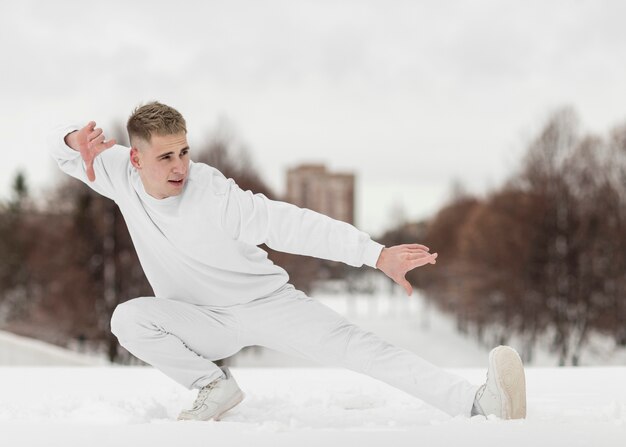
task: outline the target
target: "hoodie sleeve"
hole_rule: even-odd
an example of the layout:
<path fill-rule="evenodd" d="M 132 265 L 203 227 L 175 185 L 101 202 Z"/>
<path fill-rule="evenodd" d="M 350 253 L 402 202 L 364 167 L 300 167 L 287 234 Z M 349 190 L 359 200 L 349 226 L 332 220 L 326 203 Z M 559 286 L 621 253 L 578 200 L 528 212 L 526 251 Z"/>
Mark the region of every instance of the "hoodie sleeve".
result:
<path fill-rule="evenodd" d="M 81 129 L 78 125 L 71 124 L 59 126 L 51 131 L 48 135 L 47 140 L 48 152 L 63 172 L 81 181 L 100 194 L 114 200 L 116 187 L 123 178 L 130 164 L 129 157 L 129 148 L 119 145 L 115 145 L 99 154 L 94 161 L 94 169 L 96 177 L 95 182 L 90 182 L 87 177 L 85 164 L 79 152 L 72 149 L 65 142 L 64 137 L 73 131 Z"/>
<path fill-rule="evenodd" d="M 260 193 L 253 194 L 250 190 L 242 191 L 232 178 L 227 179 L 222 176 L 217 182 L 219 186 L 217 193 L 220 197 L 220 222 L 222 227 L 233 239 L 255 245 L 264 243 L 273 249 L 284 252 L 309 256 L 342 262 L 359 268 L 364 264 L 374 268 L 384 246 L 372 240 L 368 234 L 359 230 L 352 225 L 306 208 L 302 208 L 285 202 L 272 200 Z"/>

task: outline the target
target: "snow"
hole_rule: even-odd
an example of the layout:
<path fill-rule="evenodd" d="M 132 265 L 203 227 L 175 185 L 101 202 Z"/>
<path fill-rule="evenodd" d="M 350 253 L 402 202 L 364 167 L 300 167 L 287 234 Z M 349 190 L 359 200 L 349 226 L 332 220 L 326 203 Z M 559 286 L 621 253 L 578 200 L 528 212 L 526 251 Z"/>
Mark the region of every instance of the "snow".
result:
<path fill-rule="evenodd" d="M 0 365 L 44 366 L 57 365 L 77 365 L 92 366 L 106 364 L 106 360 L 97 357 L 79 353 L 37 340 L 17 335 L 4 331 L 0 331 Z"/>
<path fill-rule="evenodd" d="M 230 368 L 247 398 L 218 422 L 175 421 L 178 411 L 192 403 L 196 393 L 177 384 L 152 367 L 114 367 L 0 367 L 0 432 L 3 446 L 108 446 L 113 445 L 188 446 L 213 445 L 262 446 L 293 445 L 347 445 L 372 446 L 387 443 L 391 445 L 497 445 L 518 446 L 539 445 L 623 445 L 626 440 L 626 388 L 623 384 L 626 367 L 527 368 L 528 414 L 527 420 L 505 421 L 497 419 L 451 417 L 402 392 L 374 379 L 348 370 L 325 368 Z M 455 368 L 450 370 L 476 383 L 482 382 L 486 370 L 478 368 Z"/>
<path fill-rule="evenodd" d="M 78 354 L 39 342 L 0 332 L 0 366 L 0 377 L 0 446 L 59 446 L 68 447 L 125 445 L 174 446 L 205 446 L 211 444 L 241 446 L 376 446 L 386 443 L 390 445 L 536 446 L 551 445 L 626 445 L 626 363 L 624 353 L 596 335 L 583 358 L 590 366 L 575 368 L 541 367 L 537 365 L 555 365 L 555 357 L 543 349 L 535 364 L 526 365 L 528 416 L 526 420 L 508 421 L 478 417 L 451 417 L 407 394 L 369 377 L 347 370 L 322 367 L 266 349 L 246 349 L 229 360 L 230 368 L 247 398 L 219 422 L 176 422 L 179 411 L 193 403 L 196 392 L 182 387 L 152 367 L 106 365 L 101 358 Z M 428 360 L 478 384 L 484 382 L 488 349 L 456 331 L 453 318 L 443 314 L 416 294 L 408 298 L 400 293 L 350 296 L 319 293 L 315 297 L 367 330 L 373 331 L 393 343 L 415 351 Z"/>

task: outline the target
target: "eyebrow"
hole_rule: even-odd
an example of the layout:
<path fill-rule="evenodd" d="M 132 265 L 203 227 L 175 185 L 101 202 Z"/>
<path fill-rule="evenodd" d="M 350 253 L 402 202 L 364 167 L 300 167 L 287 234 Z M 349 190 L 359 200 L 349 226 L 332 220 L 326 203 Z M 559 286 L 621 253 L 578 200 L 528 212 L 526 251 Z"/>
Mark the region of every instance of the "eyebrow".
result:
<path fill-rule="evenodd" d="M 156 158 L 160 158 L 164 157 L 168 155 L 173 155 L 174 153 L 174 151 L 169 151 L 169 152 L 158 155 Z M 189 150 L 189 146 L 187 146 L 183 148 L 182 147 L 181 152 L 185 150 Z"/>

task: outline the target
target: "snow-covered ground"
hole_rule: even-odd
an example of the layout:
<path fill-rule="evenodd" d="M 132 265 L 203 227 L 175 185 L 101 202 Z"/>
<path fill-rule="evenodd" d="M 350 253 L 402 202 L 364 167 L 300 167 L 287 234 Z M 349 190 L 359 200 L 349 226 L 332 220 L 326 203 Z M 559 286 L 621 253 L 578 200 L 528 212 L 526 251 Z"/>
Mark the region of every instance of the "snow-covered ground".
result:
<path fill-rule="evenodd" d="M 12 334 L 4 331 L 0 331 L 0 365 L 41 366 L 62 365 L 66 366 L 75 365 L 91 366 L 102 365 L 109 363 L 105 359 L 98 357 L 79 353 L 37 340 Z"/>
<path fill-rule="evenodd" d="M 496 419 L 451 417 L 407 394 L 366 376 L 346 370 L 327 368 L 265 349 L 247 349 L 228 360 L 232 371 L 246 395 L 244 402 L 226 415 L 221 422 L 176 422 L 176 416 L 181 409 L 190 405 L 196 393 L 182 387 L 152 367 L 103 366 L 102 358 L 89 358 L 38 342 L 0 333 L 0 365 L 18 365 L 0 367 L 0 446 L 79 446 L 144 445 L 154 447 L 224 445 L 249 446 L 319 446 L 428 445 L 481 446 L 626 445 L 626 358 L 624 350 L 609 346 L 605 339 L 595 338 L 582 359 L 588 367 L 570 368 L 536 367 L 540 365 L 555 365 L 555 357 L 540 349 L 535 363 L 527 366 L 528 416 L 526 420 L 504 421 Z M 485 378 L 488 348 L 456 332 L 453 319 L 441 313 L 416 294 L 409 298 L 400 293 L 346 296 L 318 293 L 315 297 L 366 329 L 478 384 Z M 49 367 L 25 367 L 20 365 L 66 365 Z"/>
<path fill-rule="evenodd" d="M 505 421 L 497 419 L 450 417 L 403 392 L 363 375 L 348 370 L 321 368 L 231 368 L 247 398 L 219 422 L 179 422 L 175 420 L 180 409 L 191 404 L 196 395 L 150 367 L 46 367 L 42 368 L 2 367 L 0 373 L 0 441 L 2 446 L 152 446 L 328 446 L 410 446 L 534 446 L 577 445 L 622 446 L 626 444 L 626 367 L 554 368 L 531 368 L 527 369 L 528 415 L 527 420 Z M 452 369 L 473 382 L 479 383 L 484 379 L 485 369 Z"/>

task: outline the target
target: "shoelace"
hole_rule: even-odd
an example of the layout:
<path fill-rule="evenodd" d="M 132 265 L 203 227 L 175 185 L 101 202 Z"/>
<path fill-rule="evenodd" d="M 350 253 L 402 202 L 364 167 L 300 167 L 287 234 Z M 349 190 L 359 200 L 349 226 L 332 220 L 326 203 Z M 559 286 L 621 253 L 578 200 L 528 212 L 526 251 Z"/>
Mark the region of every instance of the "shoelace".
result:
<path fill-rule="evenodd" d="M 206 399 L 209 392 L 216 386 L 220 379 L 216 379 L 216 380 L 206 385 L 200 389 L 197 397 L 193 405 L 193 410 L 197 409 L 203 404 Z"/>

